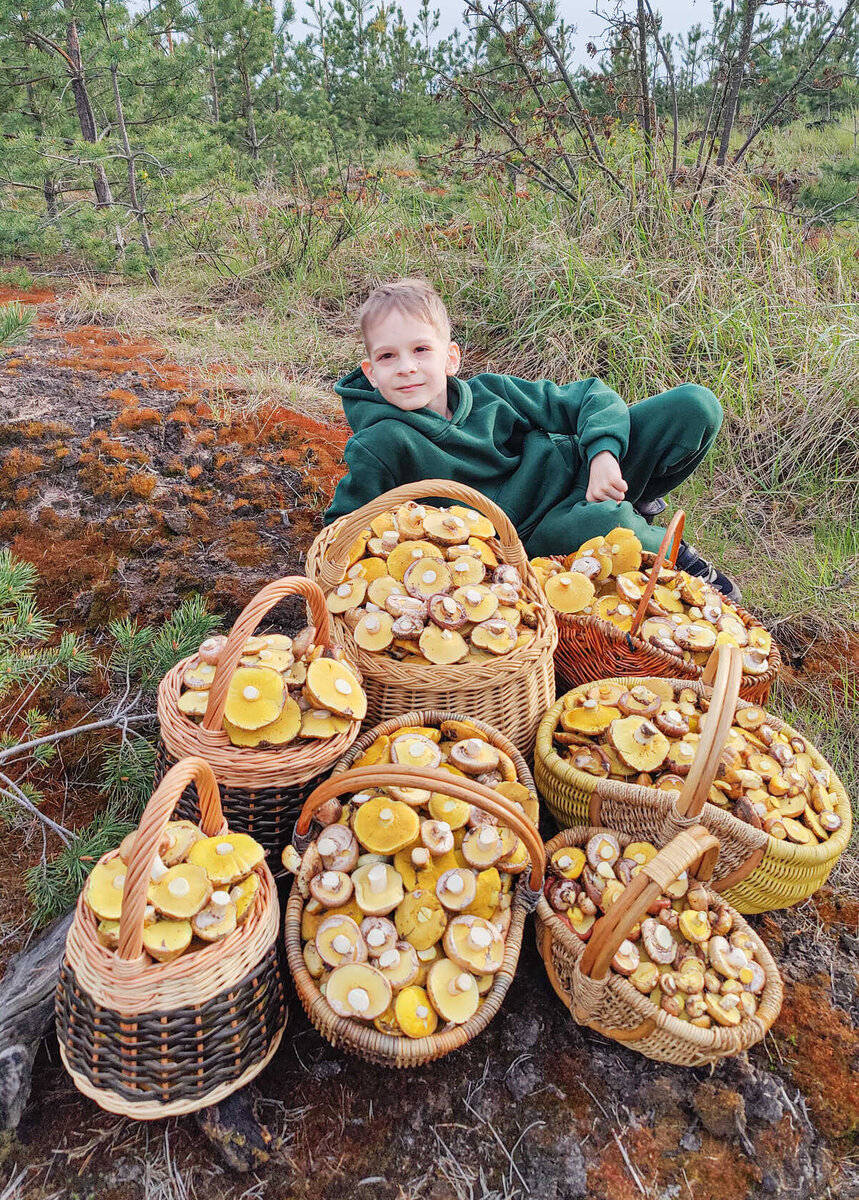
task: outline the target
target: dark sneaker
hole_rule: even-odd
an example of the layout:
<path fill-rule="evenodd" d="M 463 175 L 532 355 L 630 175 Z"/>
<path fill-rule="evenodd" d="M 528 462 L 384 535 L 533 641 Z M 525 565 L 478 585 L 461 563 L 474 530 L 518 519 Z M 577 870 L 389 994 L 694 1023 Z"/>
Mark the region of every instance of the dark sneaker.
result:
<path fill-rule="evenodd" d="M 653 500 L 644 502 L 640 502 L 633 505 L 634 509 L 645 519 L 648 524 L 653 524 L 654 520 L 666 510 L 667 506 L 666 502 L 663 498 L 658 498 Z"/>
<path fill-rule="evenodd" d="M 675 566 L 689 574 L 703 579 L 733 602 L 738 604 L 742 599 L 742 594 L 737 584 L 729 577 L 700 555 L 695 547 L 681 540 Z"/>

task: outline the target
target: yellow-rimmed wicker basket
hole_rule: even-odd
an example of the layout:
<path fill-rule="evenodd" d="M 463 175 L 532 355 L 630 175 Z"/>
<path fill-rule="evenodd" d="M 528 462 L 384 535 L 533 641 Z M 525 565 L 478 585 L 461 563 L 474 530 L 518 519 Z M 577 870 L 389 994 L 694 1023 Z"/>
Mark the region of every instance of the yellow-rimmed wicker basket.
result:
<path fill-rule="evenodd" d="M 184 671 L 193 658 L 183 659 L 167 673 L 159 686 L 157 707 L 160 731 L 155 781 L 183 756 L 198 754 L 209 761 L 221 789 L 222 805 L 231 829 L 249 833 L 276 858 L 290 839 L 296 817 L 313 786 L 358 737 L 361 721 L 351 721 L 348 731 L 326 740 L 303 741 L 299 739 L 284 747 L 265 749 L 233 746 L 222 724 L 228 685 L 247 641 L 267 614 L 284 598 L 297 595 L 306 600 L 319 644 L 328 647 L 333 643 L 331 625 L 322 590 L 307 578 L 297 576 L 281 578 L 263 587 L 244 608 L 235 622 L 220 657 L 205 718 L 198 725 L 178 709 Z M 190 819 L 199 819 L 199 805 L 192 787 L 181 798 L 177 814 Z"/>
<path fill-rule="evenodd" d="M 345 578 L 350 548 L 372 519 L 407 502 L 439 496 L 466 505 L 491 519 L 499 537 L 489 542 L 500 561 L 514 565 L 521 574 L 528 600 L 538 602 L 537 624 L 531 644 L 491 662 L 462 663 L 445 666 L 410 664 L 358 648 L 347 625 L 338 617 L 332 618 L 337 637 L 361 670 L 368 699 L 368 721 L 376 724 L 410 710 L 427 708 L 469 713 L 501 730 L 530 758 L 540 717 L 555 698 L 554 652 L 557 641 L 557 626 L 514 526 L 498 506 L 474 489 L 452 481 L 433 479 L 392 489 L 353 513 L 336 520 L 315 539 L 307 556 L 307 573 L 328 593 Z"/>
<path fill-rule="evenodd" d="M 412 727 L 437 727 L 444 721 L 454 720 L 466 723 L 483 733 L 488 741 L 511 759 L 516 769 L 518 781 L 528 788 L 533 797 L 533 804 L 523 803 L 525 814 L 537 826 L 539 822 L 539 804 L 536 787 L 530 770 L 523 756 L 514 744 L 499 731 L 487 723 L 459 713 L 425 709 L 410 712 L 384 722 L 374 728 L 363 733 L 336 765 L 331 773 L 334 777 L 351 768 L 380 736 L 394 737 L 401 729 Z"/>
<path fill-rule="evenodd" d="M 204 759 L 187 757 L 169 772 L 151 798 L 140 821 L 124 886 L 118 951 L 107 949 L 97 938 L 98 921 L 81 894 L 67 938 L 56 997 L 56 1022 L 61 1057 L 78 1089 L 108 1111 L 143 1120 L 183 1114 L 214 1104 L 251 1081 L 272 1058 L 281 1040 L 286 1020 L 283 983 L 278 962 L 280 914 L 274 878 L 265 862 L 257 870 L 260 884 L 253 910 L 244 923 L 224 939 L 165 963 L 154 962 L 143 951 L 144 912 L 152 869 L 161 838 L 183 788 L 193 779 L 201 799 L 203 831 L 208 837 L 227 832 L 214 776 Z M 114 850 L 99 861 L 109 861 L 119 852 Z"/>
<path fill-rule="evenodd" d="M 586 943 L 553 910 L 544 896 L 539 899 L 536 914 L 537 944 L 555 992 L 570 1010 L 574 1020 L 655 1060 L 690 1067 L 704 1066 L 744 1051 L 762 1040 L 780 1013 L 784 988 L 776 965 L 764 942 L 736 912 L 733 925 L 754 939 L 756 958 L 767 977 L 756 1013 L 734 1028 L 716 1025 L 706 1030 L 669 1014 L 640 992 L 623 976 L 611 970 L 612 958 L 635 925 L 644 918 L 651 903 L 685 870 L 706 884 L 719 841 L 699 824 L 675 836 L 634 878 L 606 915 L 596 922 Z M 592 836 L 608 830 L 592 827 L 577 827 L 564 830 L 546 845 L 547 857 L 564 847 L 583 847 Z M 621 848 L 634 839 L 617 833 Z"/>
<path fill-rule="evenodd" d="M 671 520 L 657 555 L 644 553 L 642 569 L 650 571 L 648 583 L 634 615 L 631 629 L 627 634 L 611 623 L 591 614 L 555 614 L 558 626 L 558 644 L 555 657 L 557 672 L 567 687 L 574 687 L 602 678 L 631 675 L 701 680 L 704 669 L 696 663 L 666 652 L 640 637 L 638 632 L 647 614 L 647 608 L 664 562 L 674 564 L 685 520 L 684 512 L 678 511 Z M 767 672 L 759 675 L 743 674 L 740 693 L 744 700 L 761 705 L 766 703 L 772 685 L 779 673 L 781 658 L 777 645 L 773 641 Z M 725 600 L 724 604 L 749 628 L 761 625 L 753 616 L 737 605 Z"/>
<path fill-rule="evenodd" d="M 731 652 L 712 656 L 704 681 L 670 680 L 676 693 L 686 687 L 707 698 L 720 719 L 706 723 L 696 758 L 682 792 L 668 792 L 617 779 L 603 779 L 581 772 L 559 756 L 552 741 L 565 705 L 562 697 L 546 715 L 539 729 L 535 757 L 535 777 L 539 793 L 561 827 L 586 823 L 610 826 L 661 845 L 689 823 L 702 822 L 720 841 L 721 850 L 712 885 L 740 912 L 748 914 L 789 907 L 807 898 L 822 886 L 851 837 L 851 807 L 845 789 L 828 762 L 803 735 L 773 715 L 767 721 L 775 729 L 802 738 L 816 768 L 828 768 L 842 826 L 824 842 L 809 847 L 779 840 L 706 800 L 719 764 L 719 758 L 736 709 L 750 706 L 736 697 L 740 671 L 735 648 Z M 629 687 L 648 682 L 647 678 L 627 677 L 610 680 Z M 706 685 L 716 671 L 713 690 Z"/>
<path fill-rule="evenodd" d="M 321 784 L 309 798 L 296 825 L 295 840 L 300 845 L 310 829 L 314 812 L 330 799 L 372 787 L 399 786 L 439 791 L 477 806 L 514 830 L 528 849 L 532 869 L 520 874 L 514 892 L 511 921 L 506 937 L 504 961 L 483 1001 L 471 1019 L 423 1038 L 395 1037 L 363 1022 L 337 1015 L 327 1002 L 307 968 L 302 952 L 301 917 L 309 894 L 308 883 L 319 862 L 314 841 L 306 849 L 287 903 L 284 930 L 287 958 L 296 991 L 311 1022 L 328 1041 L 374 1064 L 399 1068 L 419 1066 L 439 1058 L 464 1045 L 483 1030 L 499 1010 L 515 973 L 526 916 L 534 907 L 541 892 L 545 866 L 544 846 L 534 825 L 502 796 L 470 779 L 456 777 L 445 771 L 382 765 L 345 771 Z"/>

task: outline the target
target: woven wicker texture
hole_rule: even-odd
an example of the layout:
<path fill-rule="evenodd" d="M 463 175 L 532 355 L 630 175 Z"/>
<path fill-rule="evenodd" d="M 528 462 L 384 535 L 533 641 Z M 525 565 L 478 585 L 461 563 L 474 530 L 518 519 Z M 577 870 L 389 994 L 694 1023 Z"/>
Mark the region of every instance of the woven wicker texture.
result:
<path fill-rule="evenodd" d="M 649 570 L 649 581 L 634 617 L 631 632 L 623 632 L 610 622 L 585 614 L 556 614 L 558 629 L 558 644 L 555 655 L 556 669 L 564 684 L 572 688 L 601 678 L 630 675 L 698 680 L 703 677 L 703 668 L 660 649 L 638 636 L 660 569 L 665 561 L 674 564 L 685 519 L 683 512 L 677 511 L 667 529 L 657 555 L 643 554 L 643 570 Z M 769 669 L 764 675 L 743 675 L 740 694 L 748 702 L 764 705 L 780 669 L 781 657 L 777 646 L 773 642 Z M 759 622 L 738 605 L 731 608 L 747 627 L 760 626 Z"/>
<path fill-rule="evenodd" d="M 767 975 L 756 1014 L 733 1029 L 719 1026 L 703 1029 L 669 1015 L 622 977 L 609 969 L 618 947 L 663 888 L 686 869 L 706 883 L 719 842 L 700 824 L 676 836 L 637 876 L 605 916 L 598 920 L 585 944 L 551 908 L 544 896 L 538 902 L 536 916 L 537 943 L 554 990 L 570 1010 L 575 1020 L 654 1059 L 690 1067 L 703 1066 L 742 1052 L 762 1040 L 780 1012 L 784 989 L 775 963 L 763 942 L 739 915 L 734 913 L 734 927 L 748 933 L 755 942 L 755 956 Z M 547 856 L 564 847 L 583 846 L 600 828 L 580 826 L 563 831 L 546 845 Z M 634 839 L 619 834 L 621 847 Z"/>
<path fill-rule="evenodd" d="M 230 680 L 242 654 L 245 643 L 272 608 L 284 598 L 299 594 L 306 599 L 320 645 L 331 646 L 331 629 L 323 592 L 309 580 L 298 576 L 282 578 L 263 587 L 238 616 L 219 660 L 216 676 L 211 688 L 208 708 L 201 724 L 196 724 L 178 710 L 183 672 L 193 658 L 183 660 L 167 673 L 159 685 L 157 708 L 162 738 L 171 759 L 178 760 L 189 755 L 200 755 L 209 762 L 220 785 L 238 789 L 287 788 L 307 782 L 327 770 L 358 736 L 360 721 L 352 721 L 348 732 L 329 739 L 308 741 L 298 740 L 281 749 L 260 749 L 234 746 L 222 726 L 225 701 Z"/>
<path fill-rule="evenodd" d="M 207 762 L 188 757 L 171 770 L 154 793 L 142 816 L 126 875 L 117 952 L 105 948 L 97 937 L 98 921 L 81 894 L 69 932 L 56 1002 L 57 1029 L 63 1059 L 77 1087 L 105 1109 L 146 1120 L 193 1111 L 226 1096 L 255 1076 L 272 1056 L 283 1034 L 286 1012 L 277 956 L 279 908 L 274 880 L 265 863 L 257 868 L 260 886 L 250 917 L 229 937 L 166 963 L 153 963 L 143 951 L 143 921 L 152 869 L 163 831 L 187 782 L 193 780 L 200 795 L 203 831 L 210 837 L 226 831 L 215 779 Z M 116 857 L 115 851 L 103 856 L 102 863 Z"/>
<path fill-rule="evenodd" d="M 721 849 L 713 886 L 741 913 L 752 914 L 793 906 L 821 888 L 850 839 L 852 824 L 850 801 L 840 780 L 817 749 L 800 733 L 773 715 L 766 718 L 773 728 L 804 739 L 815 768 L 830 770 L 842 827 L 821 844 L 806 847 L 774 838 L 706 800 L 724 738 L 708 761 L 713 773 L 708 780 L 690 776 L 696 795 L 684 787 L 684 794 L 662 791 L 621 780 L 600 779 L 579 771 L 556 753 L 552 738 L 565 704 L 562 697 L 546 715 L 538 732 L 534 770 L 538 791 L 561 827 L 588 822 L 609 826 L 661 845 L 682 828 L 700 821 L 719 839 Z M 685 687 L 710 699 L 711 710 L 729 714 L 748 705 L 744 700 L 734 701 L 736 683 L 729 694 L 718 678 L 718 665 L 728 656 L 714 655 L 708 668 L 716 664 L 718 689 L 710 689 L 704 681 L 673 680 L 675 695 Z M 695 763 L 703 770 L 706 750 L 720 727 L 714 722 L 705 726 Z M 635 676 L 610 680 L 631 687 L 649 681 Z"/>
<path fill-rule="evenodd" d="M 279 877 L 280 852 L 291 839 L 295 822 L 307 797 L 325 772 L 321 772 L 302 784 L 291 787 L 267 788 L 238 788 L 224 785 L 220 787 L 222 807 L 231 830 L 250 834 L 266 849 L 270 862 L 275 863 L 274 876 Z M 174 815 L 178 819 L 200 820 L 200 808 L 195 785 L 191 783 L 183 792 L 177 803 Z M 157 744 L 154 781 L 157 786 L 176 761 L 168 753 L 160 737 Z"/>
<path fill-rule="evenodd" d="M 531 644 L 491 662 L 475 662 L 445 666 L 425 666 L 405 663 L 360 649 L 342 618 L 332 618 L 337 640 L 343 643 L 363 674 L 368 700 L 367 722 L 377 724 L 415 708 L 466 712 L 504 731 L 527 757 L 531 754 L 540 717 L 555 697 L 554 652 L 557 641 L 557 625 L 513 525 L 499 508 L 476 490 L 448 480 L 426 480 L 391 490 L 355 512 L 333 522 L 316 537 L 307 556 L 307 573 L 327 592 L 344 580 L 350 547 L 373 518 L 408 501 L 440 496 L 467 505 L 490 518 L 499 536 L 490 543 L 499 560 L 518 567 L 528 600 L 539 602 L 538 621 Z"/>
<path fill-rule="evenodd" d="M 422 1065 L 441 1057 L 468 1042 L 488 1025 L 502 1004 L 514 976 L 521 945 L 525 916 L 531 911 L 542 886 L 545 864 L 544 848 L 534 825 L 503 797 L 470 779 L 461 779 L 443 771 L 393 766 L 374 766 L 342 772 L 317 788 L 308 800 L 296 827 L 297 838 L 309 831 L 314 811 L 328 799 L 375 786 L 409 786 L 443 792 L 484 809 L 517 832 L 528 848 L 532 869 L 519 876 L 512 903 L 512 920 L 508 931 L 503 964 L 477 1011 L 470 1020 L 421 1039 L 389 1036 L 362 1022 L 338 1016 L 327 1003 L 307 968 L 302 954 L 301 919 L 308 892 L 307 886 L 314 862 L 312 846 L 306 851 L 287 903 L 284 928 L 288 963 L 299 998 L 311 1022 L 330 1042 L 378 1065 L 402 1068 Z"/>
<path fill-rule="evenodd" d="M 452 720 L 466 722 L 484 734 L 490 743 L 505 753 L 512 761 L 516 769 L 518 780 L 536 796 L 536 786 L 525 759 L 509 739 L 487 723 L 462 714 L 437 710 L 416 710 L 389 720 L 364 733 L 338 762 L 331 773 L 333 777 L 351 768 L 366 750 L 382 735 L 394 737 L 400 729 L 418 726 L 438 727 L 444 721 Z M 539 821 L 539 807 L 536 803 L 532 811 L 526 810 L 526 814 L 536 825 Z"/>

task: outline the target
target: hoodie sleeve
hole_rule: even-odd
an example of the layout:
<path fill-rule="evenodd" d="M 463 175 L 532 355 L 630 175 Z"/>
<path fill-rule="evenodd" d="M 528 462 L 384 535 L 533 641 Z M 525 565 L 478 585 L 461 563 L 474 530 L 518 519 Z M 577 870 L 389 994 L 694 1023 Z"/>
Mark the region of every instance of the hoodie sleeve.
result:
<path fill-rule="evenodd" d="M 349 470 L 337 485 L 333 500 L 323 518 L 326 526 L 339 517 L 354 511 L 373 499 L 396 486 L 396 481 L 388 467 L 354 436 L 348 441 L 344 451 L 344 457 Z"/>
<path fill-rule="evenodd" d="M 599 452 L 607 450 L 620 460 L 628 448 L 630 422 L 628 406 L 619 395 L 595 377 L 560 386 L 548 380 L 528 381 L 510 376 L 501 376 L 504 394 L 515 411 L 534 428 L 541 428 L 550 433 L 570 434 L 577 440 L 581 457 L 588 462 Z"/>

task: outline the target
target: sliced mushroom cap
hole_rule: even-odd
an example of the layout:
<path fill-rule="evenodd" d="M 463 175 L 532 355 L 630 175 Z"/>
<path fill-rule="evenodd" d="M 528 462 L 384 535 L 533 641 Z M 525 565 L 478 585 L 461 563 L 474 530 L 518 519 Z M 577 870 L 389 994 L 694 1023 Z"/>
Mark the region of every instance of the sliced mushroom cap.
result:
<path fill-rule="evenodd" d="M 441 959 L 434 963 L 428 973 L 426 986 L 432 1005 L 443 1019 L 452 1024 L 461 1024 L 469 1020 L 475 1013 L 479 1004 L 479 994 L 474 976 L 464 971 L 455 963 L 448 959 Z"/>
<path fill-rule="evenodd" d="M 568 911 L 566 920 L 569 925 L 582 941 L 587 941 L 591 935 L 592 931 L 597 919 L 596 912 L 585 912 L 582 907 L 581 902 L 575 905 Z"/>
<path fill-rule="evenodd" d="M 203 867 L 186 861 L 168 869 L 157 883 L 150 884 L 148 896 L 149 900 L 163 916 L 178 920 L 189 919 L 202 911 L 208 905 L 213 893 L 213 882 Z"/>
<path fill-rule="evenodd" d="M 383 916 L 393 911 L 403 899 L 404 895 L 402 878 L 393 866 L 379 862 L 356 868 L 352 874 L 351 879 L 354 885 L 356 902 L 363 912 L 370 916 Z"/>
<path fill-rule="evenodd" d="M 562 879 L 562 880 L 547 878 L 545 888 L 545 894 L 548 901 L 553 910 L 559 913 L 564 913 L 577 902 L 580 891 L 579 885 L 573 880 Z"/>
<path fill-rule="evenodd" d="M 641 929 L 642 940 L 646 951 L 652 962 L 670 966 L 675 961 L 678 951 L 678 944 L 674 939 L 669 929 L 655 918 L 649 917 L 642 922 Z"/>
<path fill-rule="evenodd" d="M 516 630 L 510 622 L 498 616 L 489 619 L 484 620 L 475 625 L 470 637 L 473 646 L 498 656 L 506 654 L 516 648 L 518 636 Z"/>
<path fill-rule="evenodd" d="M 633 687 L 622 694 L 617 701 L 617 707 L 627 716 L 634 715 L 644 717 L 649 717 L 660 711 L 663 700 L 647 686 L 641 684 Z"/>
<path fill-rule="evenodd" d="M 470 870 L 455 868 L 444 873 L 439 879 L 436 885 L 436 895 L 444 907 L 450 911 L 461 912 L 468 907 L 474 901 L 476 893 L 476 879 L 474 873 Z"/>
<path fill-rule="evenodd" d="M 326 870 L 337 872 L 351 872 L 357 863 L 360 851 L 357 839 L 346 824 L 335 823 L 324 828 L 317 839 L 316 846 Z"/>
<path fill-rule="evenodd" d="M 494 974 L 503 966 L 505 947 L 504 939 L 495 925 L 487 920 L 471 915 L 454 917 L 449 923 L 443 938 L 443 947 L 449 959 L 465 970 L 475 975 Z"/>
<path fill-rule="evenodd" d="M 328 979 L 325 994 L 326 1001 L 338 1016 L 372 1020 L 380 1016 L 390 1005 L 393 993 L 390 983 L 378 969 L 365 962 L 354 962 L 335 967 Z"/>
<path fill-rule="evenodd" d="M 264 860 L 265 854 L 264 848 L 247 833 L 230 833 L 201 839 L 192 846 L 188 854 L 187 861 L 203 868 L 215 887 L 229 886 L 245 877 Z"/>
<path fill-rule="evenodd" d="M 431 1036 L 436 1030 L 438 1023 L 438 1017 L 424 988 L 413 984 L 399 992 L 395 1001 L 395 1012 L 398 1025 L 405 1035 L 414 1039 Z"/>
<path fill-rule="evenodd" d="M 398 942 L 398 933 L 395 925 L 387 917 L 368 916 L 361 922 L 360 930 L 366 944 L 370 958 L 376 958 L 386 950 L 393 948 Z"/>
<path fill-rule="evenodd" d="M 585 853 L 588 862 L 595 871 L 603 863 L 613 866 L 621 856 L 621 850 L 617 837 L 611 832 L 602 832 L 591 837 L 586 844 Z"/>
<path fill-rule="evenodd" d="M 191 926 L 195 935 L 202 940 L 210 943 L 222 940 L 237 928 L 237 907 L 230 898 L 229 893 L 220 889 L 213 892 L 207 905 L 191 918 Z"/>
<path fill-rule="evenodd" d="M 356 921 L 344 914 L 327 916 L 320 924 L 315 936 L 316 949 L 321 959 L 329 966 L 336 967 L 344 963 L 357 963 L 366 962 L 368 955 L 368 949 Z"/>
<path fill-rule="evenodd" d="M 419 961 L 415 949 L 408 941 L 400 940 L 392 947 L 386 949 L 374 960 L 374 964 L 388 980 L 395 994 L 403 988 L 408 986 L 415 982 L 419 973 Z"/>
<path fill-rule="evenodd" d="M 168 963 L 181 955 L 191 944 L 193 933 L 191 923 L 186 920 L 161 919 L 143 927 L 143 949 L 155 960 L 162 963 Z"/>
<path fill-rule="evenodd" d="M 488 742 L 474 737 L 469 737 L 456 742 L 450 749 L 450 760 L 458 769 L 471 776 L 477 776 L 486 772 L 496 770 L 500 763 L 500 755 L 498 750 Z"/>
<path fill-rule="evenodd" d="M 351 898 L 354 888 L 352 877 L 345 872 L 324 870 L 310 879 L 309 888 L 312 896 L 326 907 L 334 907 L 345 903 Z"/>
<path fill-rule="evenodd" d="M 659 982 L 660 977 L 659 970 L 654 962 L 643 962 L 635 969 L 629 977 L 630 982 L 642 994 L 649 995 Z"/>
<path fill-rule="evenodd" d="M 612 968 L 618 973 L 625 976 L 631 976 L 639 966 L 641 959 L 638 947 L 630 939 L 625 939 L 621 944 L 612 961 Z"/>

